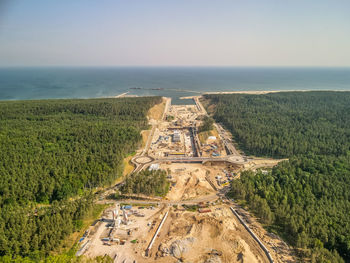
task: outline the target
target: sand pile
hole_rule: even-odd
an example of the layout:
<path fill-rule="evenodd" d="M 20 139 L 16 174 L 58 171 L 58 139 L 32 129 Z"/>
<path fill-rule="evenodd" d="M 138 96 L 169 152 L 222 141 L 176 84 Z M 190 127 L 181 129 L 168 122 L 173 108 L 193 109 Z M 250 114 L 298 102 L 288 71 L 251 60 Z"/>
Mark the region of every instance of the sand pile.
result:
<path fill-rule="evenodd" d="M 211 185 L 207 182 L 206 178 L 206 170 L 202 169 L 198 169 L 199 164 L 172 164 L 168 165 L 162 163 L 161 168 L 166 170 L 169 169 L 171 170 L 171 174 L 175 183 L 170 192 L 168 193 L 167 198 L 170 200 L 189 200 L 208 195 L 215 193 L 215 192 Z"/>
<path fill-rule="evenodd" d="M 189 238 L 181 239 L 177 239 L 171 242 L 170 240 L 168 243 L 162 243 L 160 244 L 158 249 L 157 256 L 162 257 L 168 256 L 169 255 L 174 257 L 177 259 L 182 259 L 185 253 L 189 252 L 193 243 L 197 240 L 196 239 L 192 237 L 187 237 Z"/>
<path fill-rule="evenodd" d="M 185 185 L 186 187 L 184 191 L 181 199 L 184 200 L 191 199 L 195 198 L 199 196 L 207 195 L 213 192 L 211 187 L 206 180 L 202 179 L 201 179 L 196 176 L 191 174 L 191 175 Z"/>
<path fill-rule="evenodd" d="M 182 262 L 201 263 L 210 263 L 247 262 L 266 262 L 258 255 L 256 255 L 256 246 L 255 242 L 249 242 L 249 246 L 245 240 L 247 233 L 242 231 L 237 225 L 234 218 L 228 209 L 219 207 L 212 212 L 207 214 L 202 214 L 187 212 L 173 212 L 170 214 L 171 222 L 167 230 L 165 237 L 160 244 L 156 253 L 157 259 L 166 262 L 177 262 L 178 259 Z M 251 246 L 254 245 L 253 252 Z"/>
<path fill-rule="evenodd" d="M 187 252 L 188 252 L 189 248 L 191 245 L 195 240 L 193 237 L 191 237 L 181 240 L 176 240 L 171 244 L 170 249 L 170 254 L 176 258 L 178 259 L 182 258 L 183 254 Z"/>
<path fill-rule="evenodd" d="M 195 221 L 195 217 L 191 218 L 192 217 L 187 217 L 185 218 L 180 218 L 174 223 L 169 227 L 169 230 L 168 235 L 171 236 L 186 236 L 190 234 Z M 173 218 L 176 217 L 175 215 Z"/>

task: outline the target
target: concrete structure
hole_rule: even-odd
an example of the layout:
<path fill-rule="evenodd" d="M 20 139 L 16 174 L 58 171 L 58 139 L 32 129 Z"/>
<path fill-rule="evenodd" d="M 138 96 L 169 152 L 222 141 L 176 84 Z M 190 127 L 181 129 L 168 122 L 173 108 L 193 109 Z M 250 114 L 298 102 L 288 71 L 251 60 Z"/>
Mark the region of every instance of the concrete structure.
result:
<path fill-rule="evenodd" d="M 185 152 L 169 152 L 168 155 L 170 157 L 177 157 L 175 156 L 180 157 L 185 157 L 186 156 Z"/>
<path fill-rule="evenodd" d="M 175 130 L 173 134 L 173 142 L 180 142 L 180 132 L 177 130 Z"/>
<path fill-rule="evenodd" d="M 263 243 L 260 240 L 255 234 L 243 220 L 238 214 L 231 206 L 230 208 L 233 213 L 238 219 L 250 234 L 257 242 L 262 249 L 265 253 L 270 263 L 274 263 L 273 259 L 270 253 Z"/>
<path fill-rule="evenodd" d="M 167 211 L 164 216 L 159 225 L 148 246 L 145 252 L 146 256 L 148 256 L 149 252 L 151 249 L 157 236 L 159 233 L 167 217 L 169 212 Z"/>
<path fill-rule="evenodd" d="M 161 158 L 155 159 L 152 163 L 172 162 L 175 163 L 204 163 L 202 164 L 213 162 L 211 163 L 220 162 L 236 165 L 243 165 L 249 162 L 250 161 L 241 156 L 237 156 L 229 155 L 231 156 L 217 157 L 173 157 Z"/>

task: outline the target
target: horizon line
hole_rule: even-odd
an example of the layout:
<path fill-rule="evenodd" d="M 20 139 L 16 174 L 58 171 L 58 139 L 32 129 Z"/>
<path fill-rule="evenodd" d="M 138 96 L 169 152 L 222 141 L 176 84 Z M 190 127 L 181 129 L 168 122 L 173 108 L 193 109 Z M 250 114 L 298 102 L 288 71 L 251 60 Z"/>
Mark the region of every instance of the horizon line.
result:
<path fill-rule="evenodd" d="M 0 65 L 0 68 L 350 68 L 350 65 L 338 66 L 316 65 Z"/>

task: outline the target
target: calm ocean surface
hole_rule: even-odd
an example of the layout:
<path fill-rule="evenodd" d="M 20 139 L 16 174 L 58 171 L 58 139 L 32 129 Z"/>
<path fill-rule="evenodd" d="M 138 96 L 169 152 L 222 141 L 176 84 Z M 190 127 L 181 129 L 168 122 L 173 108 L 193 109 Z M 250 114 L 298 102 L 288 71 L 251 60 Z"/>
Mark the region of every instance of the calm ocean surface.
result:
<path fill-rule="evenodd" d="M 131 95 L 156 95 L 172 97 L 174 104 L 179 104 L 191 103 L 177 99 L 182 96 L 189 96 L 208 91 L 290 90 L 350 90 L 350 68 L 252 68 L 224 67 L 220 68 L 200 67 L 165 67 L 161 68 L 155 67 L 146 68 L 136 67 L 112 68 L 0 68 L 0 100 L 20 100 L 54 98 L 90 98 L 115 96 L 125 92 Z"/>

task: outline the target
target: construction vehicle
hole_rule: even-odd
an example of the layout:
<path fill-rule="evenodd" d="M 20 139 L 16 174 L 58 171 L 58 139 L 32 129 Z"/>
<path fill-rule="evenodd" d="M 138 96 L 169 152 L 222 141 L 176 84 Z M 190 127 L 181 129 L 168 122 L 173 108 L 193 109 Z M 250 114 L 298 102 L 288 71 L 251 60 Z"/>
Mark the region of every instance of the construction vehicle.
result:
<path fill-rule="evenodd" d="M 222 256 L 222 252 L 215 249 L 212 249 L 210 253 L 209 251 L 209 255 Z"/>

